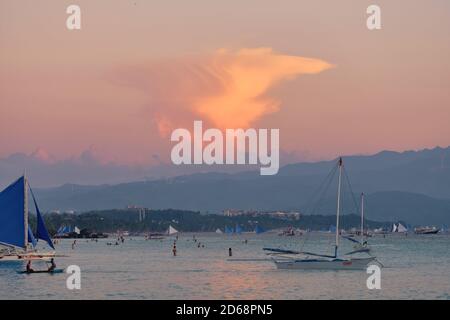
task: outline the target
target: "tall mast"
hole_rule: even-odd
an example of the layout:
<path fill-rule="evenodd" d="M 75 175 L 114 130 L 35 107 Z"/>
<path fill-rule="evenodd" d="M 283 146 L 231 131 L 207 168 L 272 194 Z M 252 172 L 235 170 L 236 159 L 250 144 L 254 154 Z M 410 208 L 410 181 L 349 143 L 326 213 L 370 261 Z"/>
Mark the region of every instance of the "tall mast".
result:
<path fill-rule="evenodd" d="M 339 244 L 339 223 L 340 205 L 340 201 L 341 185 L 342 169 L 343 165 L 342 158 L 339 158 L 339 164 L 338 162 L 339 168 L 338 186 L 337 203 L 336 223 L 336 230 L 335 249 L 335 257 L 337 257 L 337 253 Z"/>
<path fill-rule="evenodd" d="M 364 193 L 361 193 L 361 244 L 363 243 L 364 237 Z"/>
<path fill-rule="evenodd" d="M 24 231 L 24 243 L 25 249 L 27 252 L 28 246 L 28 207 L 27 180 L 25 172 L 23 177 L 24 179 L 24 226 L 25 230 Z"/>

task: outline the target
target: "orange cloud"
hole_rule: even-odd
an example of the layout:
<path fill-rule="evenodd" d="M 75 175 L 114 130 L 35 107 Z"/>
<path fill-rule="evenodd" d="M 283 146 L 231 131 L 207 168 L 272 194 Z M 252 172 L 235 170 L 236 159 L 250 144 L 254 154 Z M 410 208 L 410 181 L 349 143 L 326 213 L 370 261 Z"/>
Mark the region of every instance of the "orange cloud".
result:
<path fill-rule="evenodd" d="M 195 100 L 193 108 L 195 112 L 206 117 L 215 125 L 221 128 L 235 128 L 239 127 L 246 128 L 263 116 L 278 111 L 280 106 L 280 102 L 266 96 L 268 90 L 279 82 L 293 78 L 301 74 L 314 74 L 330 68 L 330 64 L 323 60 L 277 54 L 270 48 L 257 48 L 255 49 L 242 49 L 234 53 L 223 49 L 216 52 L 210 65 L 206 67 L 210 74 L 214 74 L 216 78 L 220 80 L 222 85 L 222 90 L 213 94 L 202 96 Z"/>
<path fill-rule="evenodd" d="M 177 59 L 166 59 L 162 61 L 155 61 L 147 66 L 124 67 L 114 74 L 113 80 L 117 84 L 129 86 L 139 89 L 146 94 L 149 100 L 147 108 L 150 112 L 154 126 L 161 137 L 166 137 L 173 129 L 182 127 L 191 129 L 193 120 L 201 120 L 213 126 L 220 128 L 244 128 L 249 126 L 265 115 L 278 111 L 280 107 L 280 102 L 269 96 L 268 91 L 275 85 L 303 74 L 313 74 L 318 73 L 331 67 L 330 63 L 316 59 L 278 54 L 269 48 L 254 48 L 235 51 L 221 49 L 209 55 L 201 55 L 189 56 Z"/>

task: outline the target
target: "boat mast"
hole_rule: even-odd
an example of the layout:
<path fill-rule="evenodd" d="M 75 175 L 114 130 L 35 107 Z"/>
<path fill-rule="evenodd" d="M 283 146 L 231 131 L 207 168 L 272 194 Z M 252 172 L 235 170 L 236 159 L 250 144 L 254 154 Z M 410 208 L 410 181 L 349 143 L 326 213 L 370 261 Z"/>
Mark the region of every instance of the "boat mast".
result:
<path fill-rule="evenodd" d="M 337 253 L 339 244 L 339 223 L 340 205 L 340 201 L 341 185 L 342 169 L 343 165 L 342 158 L 339 158 L 339 164 L 338 162 L 339 168 L 338 187 L 337 204 L 336 223 L 336 231 L 335 248 L 335 252 L 334 256 L 337 257 Z"/>
<path fill-rule="evenodd" d="M 361 244 L 363 243 L 364 237 L 364 193 L 361 193 Z"/>
<path fill-rule="evenodd" d="M 28 247 L 28 204 L 27 185 L 27 180 L 25 172 L 23 177 L 24 179 L 24 229 L 25 227 L 24 234 L 24 241 L 25 251 L 27 251 Z"/>

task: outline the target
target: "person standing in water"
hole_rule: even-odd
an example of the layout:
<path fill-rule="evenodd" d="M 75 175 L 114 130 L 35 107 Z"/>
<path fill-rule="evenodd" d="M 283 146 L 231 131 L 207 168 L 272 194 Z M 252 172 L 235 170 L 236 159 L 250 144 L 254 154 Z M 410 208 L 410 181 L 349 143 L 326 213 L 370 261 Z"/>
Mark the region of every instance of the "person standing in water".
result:
<path fill-rule="evenodd" d="M 173 246 L 172 253 L 173 251 L 173 256 L 176 256 L 177 251 L 176 247 L 176 243 L 174 243 Z"/>
<path fill-rule="evenodd" d="M 72 250 L 74 250 L 75 249 L 76 241 L 75 239 L 74 242 L 72 244 Z"/>
<path fill-rule="evenodd" d="M 26 271 L 27 273 L 31 273 L 35 271 L 31 268 L 31 260 L 28 260 L 26 267 Z"/>
<path fill-rule="evenodd" d="M 231 258 L 232 254 L 232 248 L 229 248 L 229 255 Z"/>
<path fill-rule="evenodd" d="M 56 265 L 53 258 L 51 258 L 50 262 L 51 264 L 48 269 L 49 272 L 51 272 L 56 269 Z"/>

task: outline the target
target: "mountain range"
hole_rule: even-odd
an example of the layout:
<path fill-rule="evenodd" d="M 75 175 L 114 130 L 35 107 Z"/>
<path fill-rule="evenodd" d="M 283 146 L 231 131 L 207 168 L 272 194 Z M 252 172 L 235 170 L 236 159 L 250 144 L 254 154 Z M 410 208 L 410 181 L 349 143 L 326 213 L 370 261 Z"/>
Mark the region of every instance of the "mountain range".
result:
<path fill-rule="evenodd" d="M 336 180 L 329 179 L 328 188 L 320 188 L 328 174 L 336 164 L 337 158 L 329 161 L 295 163 L 282 167 L 276 176 L 259 176 L 259 170 L 236 173 L 223 173 L 209 172 L 143 181 L 94 186 L 70 184 L 52 188 L 40 188 L 36 190 L 40 205 L 45 210 L 69 210 L 84 211 L 98 209 L 123 208 L 129 205 L 134 205 L 156 209 L 173 208 L 215 213 L 231 208 L 250 210 L 294 210 L 309 214 L 334 214 L 336 197 Z M 401 220 L 414 225 L 433 225 L 450 224 L 450 148 L 437 148 L 403 152 L 383 151 L 373 155 L 359 155 L 343 157 L 346 175 L 349 179 L 350 185 L 344 184 L 343 209 L 344 213 L 358 213 L 359 198 L 351 195 L 364 192 L 366 196 L 366 211 L 367 217 L 374 220 L 395 221 Z"/>

